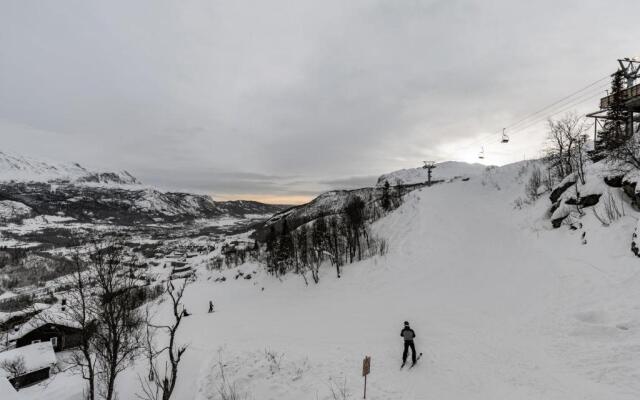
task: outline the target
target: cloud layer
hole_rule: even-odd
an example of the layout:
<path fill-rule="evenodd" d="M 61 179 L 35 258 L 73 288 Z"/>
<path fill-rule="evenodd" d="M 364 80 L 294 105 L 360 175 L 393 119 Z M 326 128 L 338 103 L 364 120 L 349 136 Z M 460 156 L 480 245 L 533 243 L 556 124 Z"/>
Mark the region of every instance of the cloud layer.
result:
<path fill-rule="evenodd" d="M 372 183 L 378 174 L 419 164 L 422 159 L 473 161 L 483 145 L 489 162 L 498 164 L 538 155 L 544 134 L 538 127 L 517 134 L 507 147 L 499 145 L 497 133 L 503 126 L 613 71 L 616 58 L 636 55 L 640 28 L 635 20 L 640 8 L 636 1 L 453 1 L 237 1 L 229 2 L 160 0 L 93 2 L 80 1 L 46 2 L 25 0 L 4 2 L 0 14 L 0 133 L 3 148 L 32 155 L 80 162 L 91 167 L 129 170 L 146 182 L 170 188 L 203 191 L 221 197 L 305 197 L 330 188 L 344 188 Z M 597 106 L 594 100 L 578 105 L 584 112 Z"/>

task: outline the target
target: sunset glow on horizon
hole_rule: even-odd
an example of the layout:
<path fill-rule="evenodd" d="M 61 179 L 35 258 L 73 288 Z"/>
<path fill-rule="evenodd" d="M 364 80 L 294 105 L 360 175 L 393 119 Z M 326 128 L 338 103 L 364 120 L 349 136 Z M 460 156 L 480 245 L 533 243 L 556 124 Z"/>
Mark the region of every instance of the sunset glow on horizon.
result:
<path fill-rule="evenodd" d="M 224 194 L 220 195 L 211 195 L 212 198 L 217 201 L 222 201 L 245 200 L 254 201 L 267 204 L 284 205 L 298 205 L 307 203 L 312 200 L 315 196 L 301 195 L 282 195 L 260 194 Z"/>

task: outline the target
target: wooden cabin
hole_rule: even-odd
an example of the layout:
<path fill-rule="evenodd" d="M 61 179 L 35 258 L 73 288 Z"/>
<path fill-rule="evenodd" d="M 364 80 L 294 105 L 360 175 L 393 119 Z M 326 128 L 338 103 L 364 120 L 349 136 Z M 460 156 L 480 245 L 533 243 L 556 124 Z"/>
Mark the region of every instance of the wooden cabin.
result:
<path fill-rule="evenodd" d="M 51 368 L 56 365 L 57 360 L 51 342 L 41 342 L 3 352 L 0 353 L 0 363 L 5 362 L 19 362 L 22 364 L 21 371 L 14 375 L 10 375 L 5 369 L 0 370 L 0 379 L 8 379 L 12 386 L 17 389 L 32 385 L 50 378 Z"/>
<path fill-rule="evenodd" d="M 28 332 L 21 337 L 16 339 L 16 346 L 17 348 L 26 346 L 35 343 L 46 342 L 50 342 L 56 352 L 76 347 L 81 343 L 81 338 L 82 330 L 75 327 L 53 323 L 47 323 Z"/>
<path fill-rule="evenodd" d="M 59 310 L 53 311 L 49 309 L 37 315 L 27 322 L 17 328 L 9 334 L 9 341 L 15 342 L 15 348 L 24 347 L 35 343 L 50 342 L 55 352 L 77 347 L 81 341 L 82 330 L 78 323 L 67 318 L 63 310 Z"/>

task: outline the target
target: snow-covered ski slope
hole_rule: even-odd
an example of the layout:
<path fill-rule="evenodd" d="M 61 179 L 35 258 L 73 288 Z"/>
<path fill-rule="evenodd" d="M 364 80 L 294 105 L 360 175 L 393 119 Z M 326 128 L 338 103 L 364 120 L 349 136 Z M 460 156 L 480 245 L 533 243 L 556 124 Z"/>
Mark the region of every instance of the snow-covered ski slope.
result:
<path fill-rule="evenodd" d="M 518 210 L 512 202 L 523 193 L 522 165 L 510 165 L 476 175 L 469 180 L 442 184 L 411 193 L 399 209 L 377 222 L 373 228 L 390 242 L 387 255 L 346 266 L 339 280 L 328 265 L 323 271 L 320 284 L 306 287 L 301 277 L 290 275 L 281 281 L 259 272 L 252 280 L 232 279 L 237 270 L 225 271 L 226 283 L 213 283 L 218 274 L 202 271 L 198 281 L 187 289 L 186 306 L 191 314 L 181 328 L 180 342 L 191 343 L 179 375 L 176 399 L 219 400 L 220 364 L 224 365 L 226 378 L 254 400 L 333 399 L 331 388 L 346 386 L 352 399 L 362 398 L 361 362 L 365 354 L 373 357 L 366 398 L 374 400 L 444 400 L 639 399 L 640 391 L 640 260 L 628 250 L 638 214 L 626 207 L 627 215 L 605 229 L 590 213 L 583 219 L 584 229 L 572 231 L 565 227 L 553 231 L 544 215 L 549 205 L 547 198 Z M 61 376 L 44 388 L 37 386 L 19 392 L 36 398 L 81 399 L 79 392 L 72 396 L 69 387 L 79 387 L 80 378 Z M 409 320 L 416 333 L 417 350 L 425 354 L 415 369 L 399 371 L 403 343 L 399 334 L 404 320 Z M 135 371 L 128 371 L 119 382 L 120 399 L 134 399 L 138 383 L 137 373 L 146 375 L 144 359 Z M 268 361 L 264 350 L 283 355 L 279 364 Z M 167 302 L 157 306 L 160 316 L 168 314 Z M 216 313 L 207 314 L 209 299 L 215 302 Z M 254 264 L 240 267 L 247 272 L 260 271 Z M 586 231 L 587 245 L 582 245 L 581 234 Z"/>

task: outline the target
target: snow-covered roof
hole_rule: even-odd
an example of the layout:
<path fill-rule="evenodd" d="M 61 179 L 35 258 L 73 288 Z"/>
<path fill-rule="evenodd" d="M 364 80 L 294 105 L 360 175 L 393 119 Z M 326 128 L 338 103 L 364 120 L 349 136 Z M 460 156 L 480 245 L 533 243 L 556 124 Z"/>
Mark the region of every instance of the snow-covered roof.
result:
<path fill-rule="evenodd" d="M 57 361 L 52 344 L 49 340 L 44 342 L 36 343 L 26 346 L 17 348 L 4 352 L 0 352 L 0 362 L 13 360 L 19 357 L 23 358 L 25 365 L 25 374 L 31 372 L 43 369 L 54 365 Z M 0 379 L 7 376 L 8 372 L 3 369 L 0 369 Z"/>
<path fill-rule="evenodd" d="M 8 380 L 4 376 L 0 376 L 0 398 L 3 400 L 18 400 L 19 398 L 17 393 L 15 389 Z"/>
<path fill-rule="evenodd" d="M 29 320 L 29 321 L 20 326 L 20 328 L 16 331 L 12 331 L 9 335 L 9 340 L 11 341 L 16 340 L 38 328 L 48 324 L 54 324 L 77 328 L 81 328 L 80 324 L 69 317 L 69 315 L 65 312 L 59 306 L 55 306 L 43 311 Z"/>
<path fill-rule="evenodd" d="M 34 305 L 21 310 L 10 312 L 0 312 L 0 323 L 3 323 L 14 317 L 23 315 L 43 310 L 49 308 L 50 306 L 44 303 L 35 303 Z"/>

